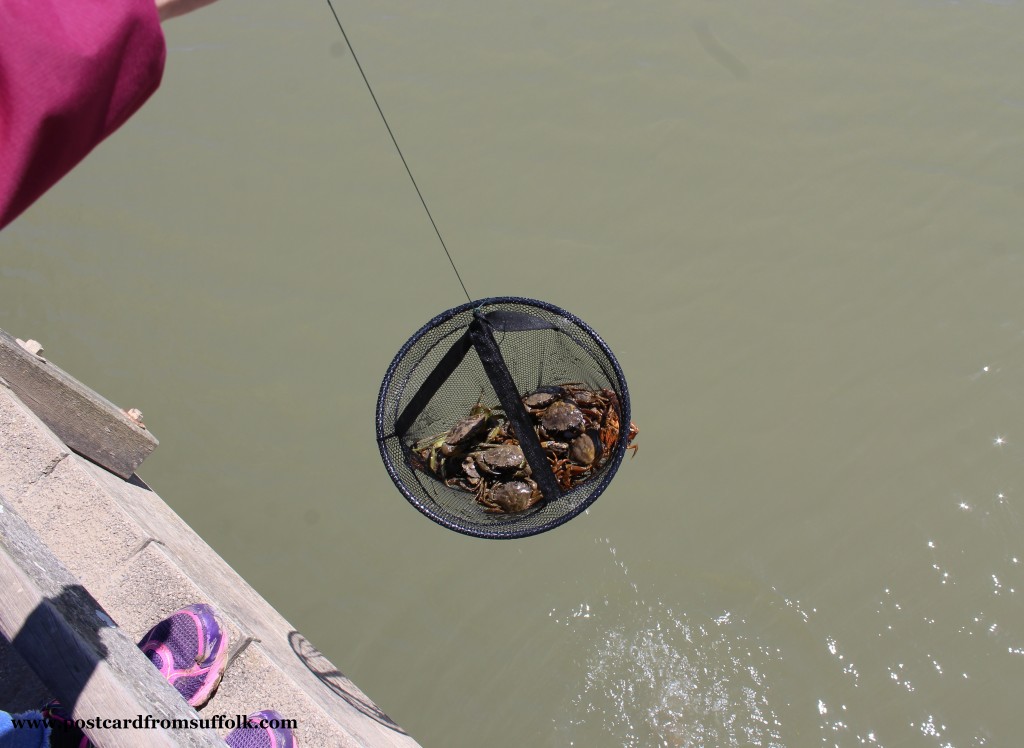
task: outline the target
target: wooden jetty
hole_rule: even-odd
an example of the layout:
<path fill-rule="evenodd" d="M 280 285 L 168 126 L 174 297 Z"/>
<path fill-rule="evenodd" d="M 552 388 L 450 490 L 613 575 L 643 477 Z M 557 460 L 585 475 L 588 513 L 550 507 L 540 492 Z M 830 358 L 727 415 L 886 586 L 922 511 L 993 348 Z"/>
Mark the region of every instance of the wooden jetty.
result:
<path fill-rule="evenodd" d="M 15 712 L 35 708 L 51 698 L 59 698 L 78 719 L 146 716 L 169 720 L 171 727 L 150 729 L 85 729 L 93 743 L 104 748 L 148 746 L 222 746 L 226 731 L 173 727 L 208 715 L 243 715 L 270 708 L 298 722 L 297 737 L 302 748 L 415 748 L 418 744 L 267 602 L 134 473 L 157 443 L 137 414 L 123 411 L 49 362 L 34 341 L 22 342 L 0 330 L 0 709 Z M 227 671 L 214 697 L 199 715 L 182 700 L 134 645 L 155 622 L 193 602 L 208 602 L 219 611 L 231 638 Z"/>

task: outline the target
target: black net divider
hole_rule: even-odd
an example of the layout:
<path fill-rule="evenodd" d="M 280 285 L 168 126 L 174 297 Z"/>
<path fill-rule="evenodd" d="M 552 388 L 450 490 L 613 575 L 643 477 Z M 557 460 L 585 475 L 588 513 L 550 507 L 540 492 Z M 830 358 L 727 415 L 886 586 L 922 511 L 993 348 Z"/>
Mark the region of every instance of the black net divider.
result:
<path fill-rule="evenodd" d="M 618 469 L 631 438 L 629 394 L 621 367 L 604 341 L 581 319 L 550 303 L 518 297 L 498 297 L 471 302 L 443 312 L 424 325 L 401 348 L 384 376 L 378 401 L 375 430 L 382 458 L 394 483 L 413 506 L 434 521 L 457 532 L 484 538 L 520 538 L 553 529 L 585 511 L 602 493 Z"/>

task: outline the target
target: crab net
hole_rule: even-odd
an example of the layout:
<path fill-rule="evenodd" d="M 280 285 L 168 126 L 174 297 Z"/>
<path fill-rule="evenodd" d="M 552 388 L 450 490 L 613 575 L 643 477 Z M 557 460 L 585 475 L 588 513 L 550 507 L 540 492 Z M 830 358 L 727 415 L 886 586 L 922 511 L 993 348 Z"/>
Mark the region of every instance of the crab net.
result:
<path fill-rule="evenodd" d="M 377 439 L 383 460 L 394 483 L 413 506 L 435 522 L 458 532 L 484 538 L 519 538 L 551 530 L 581 513 L 599 497 L 615 474 L 632 437 L 628 389 L 621 368 L 607 345 L 585 322 L 552 304 L 524 298 L 500 297 L 469 303 L 439 314 L 414 334 L 399 351 L 383 378 L 376 414 Z"/>

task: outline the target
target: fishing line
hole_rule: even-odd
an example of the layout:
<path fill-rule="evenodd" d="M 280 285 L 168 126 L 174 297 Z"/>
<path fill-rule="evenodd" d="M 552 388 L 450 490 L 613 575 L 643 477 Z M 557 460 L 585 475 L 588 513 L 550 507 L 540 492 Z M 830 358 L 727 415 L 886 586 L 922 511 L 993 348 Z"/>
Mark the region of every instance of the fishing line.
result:
<path fill-rule="evenodd" d="M 393 132 L 388 122 L 343 26 L 331 0 L 326 0 L 340 31 L 374 102 L 404 166 L 445 253 L 468 300 L 472 303 L 472 299 L 450 254 L 434 219 Z"/>

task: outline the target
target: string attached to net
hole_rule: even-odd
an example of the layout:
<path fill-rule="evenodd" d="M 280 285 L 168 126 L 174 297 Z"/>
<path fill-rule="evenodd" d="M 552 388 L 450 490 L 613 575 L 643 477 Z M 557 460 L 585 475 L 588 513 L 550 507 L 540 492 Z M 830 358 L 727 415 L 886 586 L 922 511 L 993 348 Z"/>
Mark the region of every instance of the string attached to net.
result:
<path fill-rule="evenodd" d="M 473 301 L 449 251 L 404 155 L 390 126 L 351 43 L 331 0 L 327 0 L 328 5 L 347 46 L 389 134 L 430 222 L 458 280 L 468 300 Z"/>
<path fill-rule="evenodd" d="M 331 0 L 326 1 L 468 302 L 431 318 L 401 347 L 384 376 L 378 400 L 376 418 L 377 441 L 385 467 L 398 489 L 415 508 L 437 523 L 461 533 L 484 538 L 517 538 L 537 534 L 561 525 L 586 510 L 611 482 L 637 430 L 630 420 L 630 400 L 625 378 L 614 354 L 591 327 L 570 312 L 546 302 L 516 296 L 472 300 Z"/>

